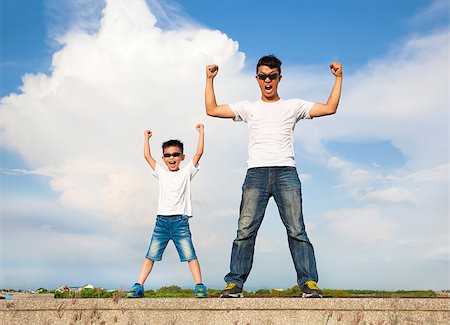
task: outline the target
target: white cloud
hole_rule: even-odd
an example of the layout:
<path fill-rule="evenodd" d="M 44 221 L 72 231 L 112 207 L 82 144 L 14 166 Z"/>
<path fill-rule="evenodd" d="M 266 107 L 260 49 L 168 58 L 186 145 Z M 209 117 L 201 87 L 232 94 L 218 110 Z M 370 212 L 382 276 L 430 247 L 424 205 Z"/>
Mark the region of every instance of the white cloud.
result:
<path fill-rule="evenodd" d="M 417 202 L 414 197 L 408 190 L 396 187 L 391 187 L 386 189 L 380 190 L 369 191 L 364 195 L 362 196 L 362 200 L 369 200 L 367 201 L 373 200 L 379 202 L 392 203 L 390 204 L 401 203 L 413 204 Z"/>
<path fill-rule="evenodd" d="M 337 115 L 332 118 L 318 119 L 312 123 L 304 123 L 301 140 L 306 147 L 321 146 L 320 140 L 332 140 L 360 141 L 366 139 L 388 140 L 408 158 L 408 166 L 415 169 L 420 168 L 427 169 L 447 162 L 448 158 L 448 51 L 449 31 L 445 29 L 423 36 L 416 36 L 405 42 L 397 44 L 388 55 L 368 63 L 355 73 L 344 76 L 343 92 Z M 321 86 L 319 92 L 328 93 Z M 324 76 L 321 80 L 328 80 Z"/>
<path fill-rule="evenodd" d="M 437 166 L 431 169 L 427 170 L 420 170 L 413 173 L 406 178 L 414 181 L 421 182 L 430 182 L 449 181 L 450 179 L 450 164 L 445 164 L 443 165 Z"/>
<path fill-rule="evenodd" d="M 337 170 L 339 177 L 342 182 L 338 187 L 346 190 L 351 197 L 359 201 L 365 201 L 383 204 L 396 204 L 400 203 L 409 204 L 413 204 L 417 202 L 415 196 L 408 187 L 401 187 L 402 178 L 401 173 L 397 175 L 388 174 L 383 176 L 378 168 L 373 171 L 362 169 L 355 166 L 351 163 L 335 156 L 330 158 L 327 166 L 333 170 Z"/>
<path fill-rule="evenodd" d="M 108 218 L 112 222 L 132 224 L 155 209 L 146 208 L 157 194 L 155 183 L 142 157 L 143 130 L 150 127 L 154 132 L 152 143 L 154 156 L 158 157 L 160 143 L 168 138 L 177 137 L 185 141 L 188 153 L 195 151 L 197 133 L 195 123 L 206 120 L 201 92 L 204 84 L 204 66 L 211 62 L 217 62 L 223 66 L 222 82 L 227 82 L 233 73 L 237 74 L 243 63 L 243 55 L 238 52 L 236 43 L 221 33 L 200 28 L 166 32 L 155 27 L 156 20 L 142 0 L 125 1 L 115 0 L 107 3 L 98 33 L 90 35 L 77 29 L 60 38 L 65 46 L 54 55 L 51 75 L 25 75 L 21 94 L 12 94 L 1 101 L 1 128 L 0 144 L 21 154 L 33 169 L 43 170 L 50 178 L 51 187 L 59 193 L 61 202 L 68 207 L 73 207 Z M 245 156 L 245 144 L 231 147 L 224 143 L 208 147 L 209 139 L 223 132 L 232 122 L 215 127 L 207 122 L 206 131 L 207 145 L 204 160 L 215 150 L 226 157 L 236 150 Z M 225 93 L 243 93 L 245 89 L 226 86 Z M 239 131 L 227 137 L 231 142 L 242 135 Z M 18 128 L 28 131 L 18 133 Z"/>
<path fill-rule="evenodd" d="M 434 249 L 428 253 L 428 256 L 430 260 L 440 260 L 449 262 L 450 260 L 450 250 L 448 246 L 442 246 Z"/>
<path fill-rule="evenodd" d="M 411 24 L 421 24 L 425 22 L 429 22 L 434 20 L 438 17 L 446 17 L 448 20 L 449 5 L 448 1 L 444 0 L 433 0 L 424 10 L 417 13 L 411 20 Z"/>
<path fill-rule="evenodd" d="M 43 175 L 41 172 L 32 170 L 20 169 L 10 169 L 0 168 L 0 173 L 7 175 Z"/>
<path fill-rule="evenodd" d="M 331 228 L 336 232 L 336 237 L 351 244 L 366 245 L 372 245 L 378 242 L 392 240 L 393 238 L 395 227 L 395 223 L 391 220 L 381 215 L 379 210 L 374 208 L 363 208 L 359 209 L 347 209 L 325 213 L 329 220 Z"/>

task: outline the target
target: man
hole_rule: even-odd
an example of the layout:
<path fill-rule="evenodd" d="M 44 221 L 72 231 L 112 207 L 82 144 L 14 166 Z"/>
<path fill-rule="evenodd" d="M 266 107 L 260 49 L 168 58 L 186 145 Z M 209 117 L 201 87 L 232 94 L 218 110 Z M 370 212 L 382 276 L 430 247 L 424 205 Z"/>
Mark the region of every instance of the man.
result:
<path fill-rule="evenodd" d="M 313 247 L 308 238 L 303 220 L 301 186 L 295 166 L 293 143 L 295 125 L 300 120 L 329 115 L 336 113 L 340 97 L 342 84 L 342 64 L 333 61 L 329 66 L 335 78 L 334 86 L 326 103 L 315 103 L 299 99 L 282 100 L 278 94 L 278 86 L 282 78 L 281 71 L 281 61 L 273 55 L 261 57 L 256 68 L 256 77 L 261 93 L 261 99 L 253 102 L 245 101 L 232 104 L 217 105 L 213 85 L 213 81 L 220 68 L 215 64 L 206 66 L 205 106 L 207 115 L 222 118 L 231 118 L 235 121 L 243 121 L 249 124 L 249 153 L 247 174 L 243 186 L 237 235 L 232 247 L 230 271 L 225 277 L 226 285 L 220 297 L 243 297 L 243 286 L 252 268 L 255 241 L 257 233 L 262 221 L 269 198 L 273 197 L 278 207 L 281 219 L 287 230 L 289 247 L 297 274 L 297 282 L 305 297 L 322 297 L 322 293 L 317 285 L 318 278 Z"/>

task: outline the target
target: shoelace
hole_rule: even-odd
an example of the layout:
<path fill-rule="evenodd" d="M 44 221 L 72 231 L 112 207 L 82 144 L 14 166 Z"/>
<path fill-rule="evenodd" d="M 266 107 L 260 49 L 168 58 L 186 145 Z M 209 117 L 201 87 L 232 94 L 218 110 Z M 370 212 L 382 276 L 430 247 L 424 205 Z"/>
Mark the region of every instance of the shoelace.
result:
<path fill-rule="evenodd" d="M 236 285 L 233 283 L 229 283 L 231 284 L 227 284 L 224 289 L 224 290 L 228 290 L 234 288 Z"/>
<path fill-rule="evenodd" d="M 138 290 L 138 286 L 133 286 L 130 291 L 133 292 L 137 292 Z"/>
<path fill-rule="evenodd" d="M 305 282 L 306 286 L 311 289 L 316 290 L 320 290 L 316 283 L 313 281 L 309 281 Z"/>

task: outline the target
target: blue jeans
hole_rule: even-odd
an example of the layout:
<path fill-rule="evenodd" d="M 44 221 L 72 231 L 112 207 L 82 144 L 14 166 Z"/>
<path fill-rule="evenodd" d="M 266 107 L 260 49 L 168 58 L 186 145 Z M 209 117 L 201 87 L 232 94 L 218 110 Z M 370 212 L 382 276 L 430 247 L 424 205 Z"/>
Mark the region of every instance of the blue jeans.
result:
<path fill-rule="evenodd" d="M 283 223 L 287 231 L 288 241 L 291 254 L 297 274 L 297 282 L 299 286 L 310 280 L 318 281 L 315 257 L 313 247 L 308 238 L 305 228 L 302 212 L 302 205 L 301 184 L 295 167 L 259 167 L 248 169 L 242 189 L 242 196 L 238 226 L 237 236 L 233 243 L 231 256 L 230 271 L 224 278 L 226 283 L 234 283 L 242 287 L 252 268 L 256 235 L 264 217 L 269 198 L 273 196 L 276 203 Z"/>
<path fill-rule="evenodd" d="M 197 259 L 192 241 L 189 223 L 189 217 L 180 215 L 178 216 L 163 216 L 157 215 L 156 222 L 151 241 L 146 256 L 147 259 L 155 261 L 161 261 L 163 253 L 169 241 L 172 240 L 176 247 L 181 262 L 189 261 Z"/>

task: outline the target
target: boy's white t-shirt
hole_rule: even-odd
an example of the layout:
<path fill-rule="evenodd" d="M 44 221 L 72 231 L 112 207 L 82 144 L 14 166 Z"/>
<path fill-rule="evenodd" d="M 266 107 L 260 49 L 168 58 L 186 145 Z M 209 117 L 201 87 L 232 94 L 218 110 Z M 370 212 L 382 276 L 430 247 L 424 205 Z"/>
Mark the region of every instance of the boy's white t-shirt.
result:
<path fill-rule="evenodd" d="M 192 159 L 191 161 L 184 167 L 175 172 L 171 172 L 167 168 L 162 166 L 157 163 L 155 169 L 152 173 L 159 181 L 159 201 L 157 214 L 166 216 L 175 215 L 184 215 L 192 217 L 191 190 L 191 179 L 195 176 L 199 169 L 199 166 L 195 167 Z"/>
<path fill-rule="evenodd" d="M 265 102 L 261 100 L 253 101 L 244 101 L 229 105 L 235 116 L 234 121 L 243 121 L 248 124 L 249 134 L 249 140 L 248 147 L 249 157 L 247 163 L 248 168 L 259 167 L 282 166 L 291 166 L 295 167 L 294 152 L 294 146 L 293 142 L 295 125 L 300 119 L 310 119 L 309 111 L 315 103 L 299 99 L 295 99 L 283 100 L 281 99 L 275 102 Z"/>

